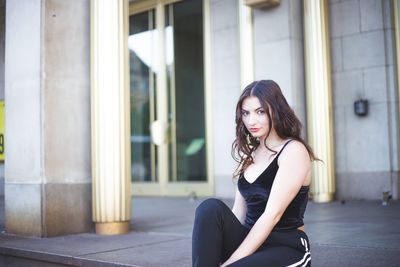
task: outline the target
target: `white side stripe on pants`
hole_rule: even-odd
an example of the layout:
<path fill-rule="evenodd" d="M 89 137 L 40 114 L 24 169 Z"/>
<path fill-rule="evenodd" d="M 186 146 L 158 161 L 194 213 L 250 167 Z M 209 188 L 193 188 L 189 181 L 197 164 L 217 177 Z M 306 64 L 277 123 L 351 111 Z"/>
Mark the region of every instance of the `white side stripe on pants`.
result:
<path fill-rule="evenodd" d="M 301 238 L 301 242 L 302 244 L 305 248 L 305 253 L 302 259 L 299 261 L 295 263 L 288 266 L 286 267 L 294 267 L 299 266 L 303 267 L 307 265 L 307 264 L 311 259 L 311 254 L 310 254 L 307 242 L 304 238 Z"/>
<path fill-rule="evenodd" d="M 301 238 L 303 245 L 304 246 L 305 246 L 306 251 L 309 251 L 307 241 L 303 238 Z"/>

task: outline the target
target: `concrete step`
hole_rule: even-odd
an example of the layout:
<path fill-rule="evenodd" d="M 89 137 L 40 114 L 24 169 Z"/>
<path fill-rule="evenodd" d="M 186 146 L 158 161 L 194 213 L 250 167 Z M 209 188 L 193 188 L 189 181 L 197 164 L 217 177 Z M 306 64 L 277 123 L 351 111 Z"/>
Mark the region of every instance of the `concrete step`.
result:
<path fill-rule="evenodd" d="M 28 238 L 4 234 L 0 235 L 0 266 L 94 266 L 99 267 L 124 266 L 191 266 L 190 251 L 191 238 L 187 236 L 162 233 L 149 233 L 132 232 L 128 234 L 117 236 L 99 236 L 92 233 L 74 235 L 51 238 Z"/>

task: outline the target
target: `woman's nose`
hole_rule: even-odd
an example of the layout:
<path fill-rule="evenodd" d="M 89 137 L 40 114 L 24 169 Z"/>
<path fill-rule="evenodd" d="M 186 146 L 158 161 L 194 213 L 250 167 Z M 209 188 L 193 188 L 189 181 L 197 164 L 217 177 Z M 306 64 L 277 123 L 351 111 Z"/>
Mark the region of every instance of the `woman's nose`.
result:
<path fill-rule="evenodd" d="M 253 125 L 256 121 L 255 117 L 251 112 L 248 116 L 248 124 Z"/>

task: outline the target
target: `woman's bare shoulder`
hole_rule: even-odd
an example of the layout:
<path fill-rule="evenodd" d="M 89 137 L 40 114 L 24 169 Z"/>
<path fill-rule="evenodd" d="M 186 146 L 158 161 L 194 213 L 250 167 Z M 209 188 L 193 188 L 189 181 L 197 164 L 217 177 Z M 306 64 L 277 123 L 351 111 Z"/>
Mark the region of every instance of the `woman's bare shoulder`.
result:
<path fill-rule="evenodd" d="M 293 159 L 301 159 L 310 160 L 310 156 L 306 147 L 303 143 L 297 140 L 291 140 L 286 146 L 282 152 L 281 155 L 282 158 Z"/>

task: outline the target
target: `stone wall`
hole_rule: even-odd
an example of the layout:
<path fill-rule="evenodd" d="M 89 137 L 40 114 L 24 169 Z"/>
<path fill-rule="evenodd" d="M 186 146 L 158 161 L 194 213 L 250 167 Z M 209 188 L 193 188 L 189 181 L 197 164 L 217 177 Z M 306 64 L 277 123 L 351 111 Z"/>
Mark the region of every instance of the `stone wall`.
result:
<path fill-rule="evenodd" d="M 330 22 L 334 115 L 337 192 L 338 199 L 381 199 L 383 191 L 391 191 L 394 197 L 398 199 L 399 171 L 398 149 L 399 145 L 398 102 L 397 88 L 395 83 L 393 30 L 391 8 L 391 1 L 387 0 L 354 0 L 346 1 L 330 0 Z M 355 101 L 362 98 L 369 100 L 369 114 L 363 118 L 355 115 L 353 105 Z"/>

